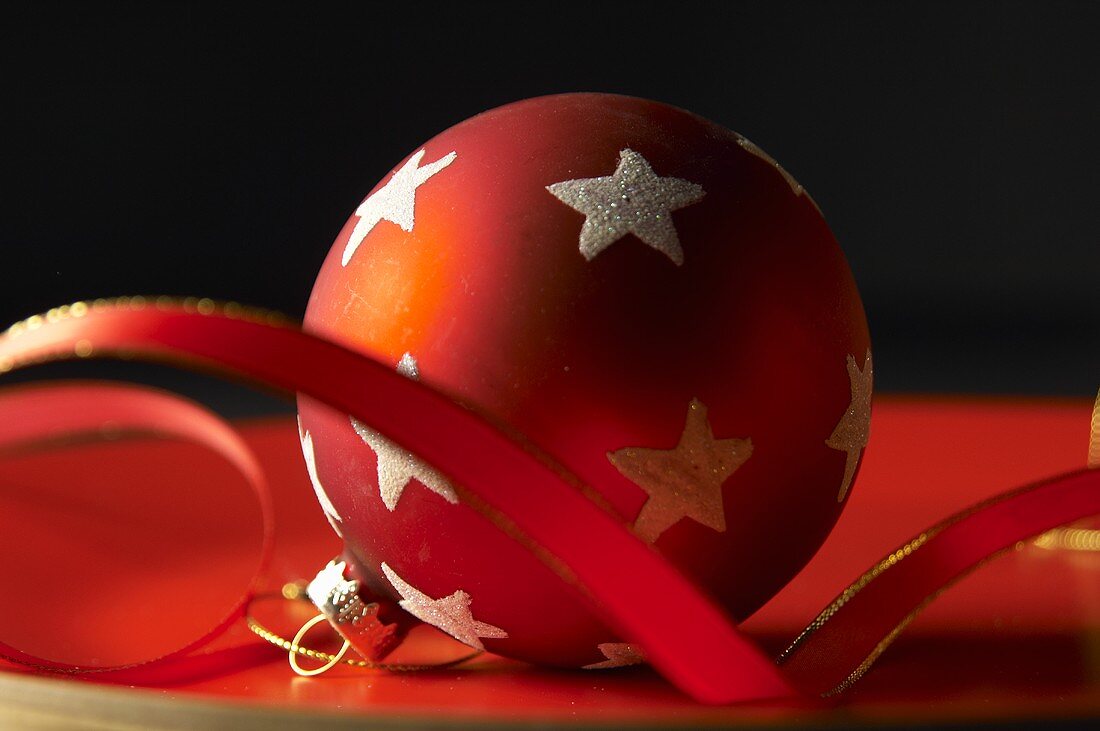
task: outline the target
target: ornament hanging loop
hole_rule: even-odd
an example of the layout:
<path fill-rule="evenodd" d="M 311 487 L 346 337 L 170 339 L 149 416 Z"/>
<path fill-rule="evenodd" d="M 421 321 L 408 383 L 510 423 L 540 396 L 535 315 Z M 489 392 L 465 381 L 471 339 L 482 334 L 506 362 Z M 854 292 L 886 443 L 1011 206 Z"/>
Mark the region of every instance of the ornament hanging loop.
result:
<path fill-rule="evenodd" d="M 288 660 L 291 668 L 298 676 L 309 677 L 320 675 L 328 671 L 341 662 L 352 644 L 345 640 L 337 653 L 329 658 L 325 665 L 312 669 L 305 669 L 298 663 L 298 656 L 302 641 L 308 632 L 320 623 L 328 621 L 324 614 L 318 614 L 306 622 L 297 632 L 292 641 L 291 646 L 288 650 Z"/>

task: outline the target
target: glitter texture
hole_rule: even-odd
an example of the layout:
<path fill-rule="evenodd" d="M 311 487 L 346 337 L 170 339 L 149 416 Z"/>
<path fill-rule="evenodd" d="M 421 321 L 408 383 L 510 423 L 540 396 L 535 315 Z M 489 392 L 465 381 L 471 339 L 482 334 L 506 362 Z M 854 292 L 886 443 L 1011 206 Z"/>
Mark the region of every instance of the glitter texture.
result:
<path fill-rule="evenodd" d="M 408 351 L 402 355 L 395 370 L 400 374 L 414 381 L 419 381 L 420 376 L 418 362 Z"/>
<path fill-rule="evenodd" d="M 381 499 L 390 512 L 394 510 L 410 480 L 414 479 L 452 504 L 458 504 L 458 497 L 454 489 L 443 475 L 419 459 L 412 453 L 389 440 L 352 416 L 350 421 L 357 434 L 375 452 L 377 463 L 377 477 Z M 397 366 L 397 372 L 413 380 L 419 380 L 419 368 L 416 359 L 409 353 L 404 353 Z"/>
<path fill-rule="evenodd" d="M 667 529 L 686 517 L 719 532 L 726 530 L 722 492 L 723 483 L 751 456 L 753 447 L 750 439 L 715 439 L 707 418 L 707 408 L 697 399 L 693 399 L 689 406 L 686 423 L 678 445 L 670 450 L 635 447 L 628 447 L 608 454 L 608 459 L 622 474 L 643 489 L 649 496 L 635 520 L 634 529 L 637 535 L 651 544 Z"/>
<path fill-rule="evenodd" d="M 547 186 L 547 190 L 564 203 L 586 216 L 579 238 L 579 249 L 587 260 L 591 260 L 609 246 L 627 234 L 633 234 L 644 243 L 665 254 L 677 265 L 682 265 L 684 256 L 670 212 L 698 202 L 706 194 L 700 185 L 674 177 L 658 177 L 643 155 L 629 149 L 620 151 L 620 162 L 611 176 L 563 181 Z"/>
<path fill-rule="evenodd" d="M 583 666 L 583 669 L 592 670 L 609 669 L 641 664 L 647 661 L 641 649 L 629 643 L 601 643 L 597 647 L 607 660 Z"/>
<path fill-rule="evenodd" d="M 871 414 L 871 403 L 873 383 L 873 371 L 871 353 L 867 351 L 862 372 L 852 355 L 847 356 L 847 370 L 850 382 L 851 394 L 850 405 L 825 443 L 830 448 L 847 453 L 844 474 L 837 501 L 843 501 L 851 485 L 862 451 L 868 444 Z"/>
<path fill-rule="evenodd" d="M 383 187 L 365 199 L 354 212 L 359 218 L 350 235 L 342 256 L 342 265 L 346 266 L 364 239 L 380 221 L 386 220 L 398 225 L 403 231 L 412 232 L 414 225 L 415 194 L 418 188 L 430 178 L 449 165 L 457 158 L 457 153 L 453 151 L 439 159 L 422 167 L 418 165 L 425 155 L 425 150 L 421 149 L 410 158 L 391 178 Z"/>
<path fill-rule="evenodd" d="M 746 151 L 764 161 L 777 170 L 785 180 L 794 195 L 799 196 L 805 192 L 803 186 L 780 165 L 777 161 L 748 139 L 738 136 L 738 144 Z"/>
<path fill-rule="evenodd" d="M 470 609 L 471 601 L 470 595 L 461 589 L 441 599 L 432 599 L 409 584 L 393 571 L 386 563 L 382 563 L 381 568 L 387 579 L 402 598 L 398 603 L 402 608 L 420 620 L 437 628 L 465 644 L 479 650 L 485 649 L 480 638 L 492 638 L 503 639 L 508 637 L 507 632 L 495 626 L 475 620 Z"/>
<path fill-rule="evenodd" d="M 299 433 L 303 455 L 308 475 L 314 489 L 317 499 L 329 521 L 331 526 L 338 536 L 343 537 L 339 525 L 343 520 L 332 504 L 324 489 L 317 472 L 314 448 L 311 434 L 307 431 L 303 431 L 299 420 Z"/>

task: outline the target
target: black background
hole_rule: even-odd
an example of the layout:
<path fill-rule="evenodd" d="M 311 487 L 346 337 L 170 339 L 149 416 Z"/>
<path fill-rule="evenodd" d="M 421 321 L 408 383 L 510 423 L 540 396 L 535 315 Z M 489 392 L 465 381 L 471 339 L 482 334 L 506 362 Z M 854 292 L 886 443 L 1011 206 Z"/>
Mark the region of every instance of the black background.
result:
<path fill-rule="evenodd" d="M 879 390 L 1091 395 L 1100 381 L 1100 212 L 1097 202 L 1100 149 L 1100 14 L 1097 3 L 586 3 L 420 5 L 409 3 L 220 8 L 190 4 L 32 5 L 5 9 L 0 25 L 2 157 L 0 164 L 1 319 L 11 321 L 74 299 L 137 293 L 211 296 L 302 314 L 314 276 L 334 236 L 366 192 L 401 158 L 438 131 L 487 108 L 534 95 L 577 90 L 612 91 L 660 99 L 701 113 L 748 136 L 772 154 L 812 192 L 848 256 L 869 312 Z M 225 407 L 227 395 L 205 380 L 183 384 Z M 119 366 L 95 366 L 79 372 L 125 374 Z M 258 408 L 246 399 L 229 410 Z"/>

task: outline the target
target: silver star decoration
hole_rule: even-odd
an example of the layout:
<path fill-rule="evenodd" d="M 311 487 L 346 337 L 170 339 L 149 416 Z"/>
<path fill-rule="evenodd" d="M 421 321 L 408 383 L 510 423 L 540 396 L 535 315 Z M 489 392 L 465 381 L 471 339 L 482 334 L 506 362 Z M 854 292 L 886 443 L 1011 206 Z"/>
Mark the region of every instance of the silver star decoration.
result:
<path fill-rule="evenodd" d="M 776 169 L 781 175 L 795 196 L 805 195 L 808 200 L 812 203 L 819 213 L 821 212 L 820 208 L 815 201 L 798 181 L 773 158 L 755 144 L 746 138 L 738 136 L 738 144 L 749 153 L 757 157 Z"/>
<path fill-rule="evenodd" d="M 303 430 L 299 418 L 299 434 L 304 458 L 308 475 L 313 487 L 318 501 L 331 526 L 338 536 L 342 537 L 340 526 L 342 518 L 336 510 L 326 493 L 320 480 L 317 469 L 314 448 L 311 433 Z"/>
<path fill-rule="evenodd" d="M 436 470 L 420 460 L 411 452 L 402 448 L 352 416 L 351 423 L 358 436 L 375 452 L 377 464 L 377 477 L 381 499 L 390 511 L 394 511 L 410 480 L 414 479 L 452 504 L 459 503 L 457 494 L 446 478 Z M 404 353 L 397 366 L 397 372 L 413 380 L 419 380 L 419 369 L 416 359 L 409 353 Z"/>
<path fill-rule="evenodd" d="M 506 639 L 509 634 L 500 628 L 474 619 L 470 606 L 472 601 L 470 595 L 461 589 L 441 599 L 433 599 L 410 585 L 385 563 L 381 563 L 381 568 L 387 579 L 402 598 L 399 602 L 399 606 L 420 620 L 437 628 L 465 644 L 479 650 L 485 650 L 480 638 Z"/>
<path fill-rule="evenodd" d="M 677 446 L 671 449 L 628 447 L 607 454 L 608 459 L 617 470 L 647 493 L 648 497 L 634 522 L 635 533 L 647 543 L 653 543 L 661 534 L 684 518 L 689 518 L 717 532 L 726 531 L 723 497 L 723 484 L 753 453 L 752 439 L 725 438 L 715 439 L 707 416 L 707 408 L 700 400 L 694 399 L 690 402 L 684 429 Z"/>
<path fill-rule="evenodd" d="M 439 159 L 422 167 L 418 165 L 425 155 L 425 150 L 421 149 L 410 158 L 391 178 L 384 186 L 365 199 L 354 212 L 359 218 L 349 237 L 342 258 L 342 265 L 346 266 L 364 239 L 380 221 L 386 220 L 398 225 L 403 231 L 412 232 L 414 225 L 415 194 L 418 188 L 430 178 L 449 165 L 457 158 L 457 153 L 453 151 Z"/>
<path fill-rule="evenodd" d="M 628 643 L 601 643 L 597 647 L 607 660 L 586 665 L 582 669 L 591 670 L 608 669 L 641 664 L 647 661 L 642 650 L 636 646 Z"/>
<path fill-rule="evenodd" d="M 396 367 L 396 371 L 400 374 L 414 381 L 419 381 L 420 376 L 418 362 L 409 352 L 405 352 L 400 358 Z"/>
<path fill-rule="evenodd" d="M 700 185 L 678 178 L 657 176 L 648 162 L 641 154 L 629 149 L 620 151 L 620 162 L 611 176 L 563 181 L 547 186 L 547 190 L 564 203 L 586 216 L 579 238 L 579 250 L 590 261 L 609 246 L 627 234 L 633 234 L 644 243 L 665 254 L 677 265 L 683 264 L 684 256 L 671 216 L 671 212 L 698 202 L 706 194 Z"/>
<path fill-rule="evenodd" d="M 803 194 L 804 190 L 803 186 L 795 179 L 773 158 L 751 141 L 743 137 L 738 137 L 738 144 L 749 153 L 764 161 L 774 168 L 779 172 L 791 189 L 792 193 L 797 196 Z"/>
<path fill-rule="evenodd" d="M 846 452 L 845 470 L 837 501 L 842 502 L 851 485 L 862 451 L 868 444 L 871 413 L 871 404 L 873 381 L 873 371 L 871 354 L 868 349 L 862 372 L 852 355 L 848 355 L 846 363 L 850 382 L 851 394 L 850 405 L 826 442 L 827 446 L 833 449 Z"/>

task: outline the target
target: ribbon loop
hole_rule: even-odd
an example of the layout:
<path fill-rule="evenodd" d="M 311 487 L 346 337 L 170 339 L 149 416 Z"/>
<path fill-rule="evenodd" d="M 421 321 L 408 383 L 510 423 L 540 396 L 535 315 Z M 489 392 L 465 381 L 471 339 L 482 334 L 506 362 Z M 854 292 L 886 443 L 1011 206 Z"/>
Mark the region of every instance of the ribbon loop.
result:
<path fill-rule="evenodd" d="M 81 381 L 46 385 L 29 385 L 10 388 L 0 394 L 0 457 L 11 457 L 47 447 L 96 441 L 127 435 L 151 435 L 181 439 L 205 447 L 233 466 L 243 477 L 259 506 L 262 523 L 262 538 L 246 590 L 222 610 L 213 627 L 197 638 L 156 658 L 118 664 L 94 664 L 66 662 L 40 656 L 0 640 L 0 658 L 40 669 L 76 673 L 93 673 L 116 680 L 147 677 L 153 665 L 165 665 L 179 660 L 228 628 L 242 616 L 246 604 L 261 581 L 271 553 L 274 525 L 270 498 L 262 469 L 252 452 L 233 429 L 216 415 L 189 401 L 149 388 L 113 383 Z M 141 605 L 135 600 L 135 612 Z"/>

